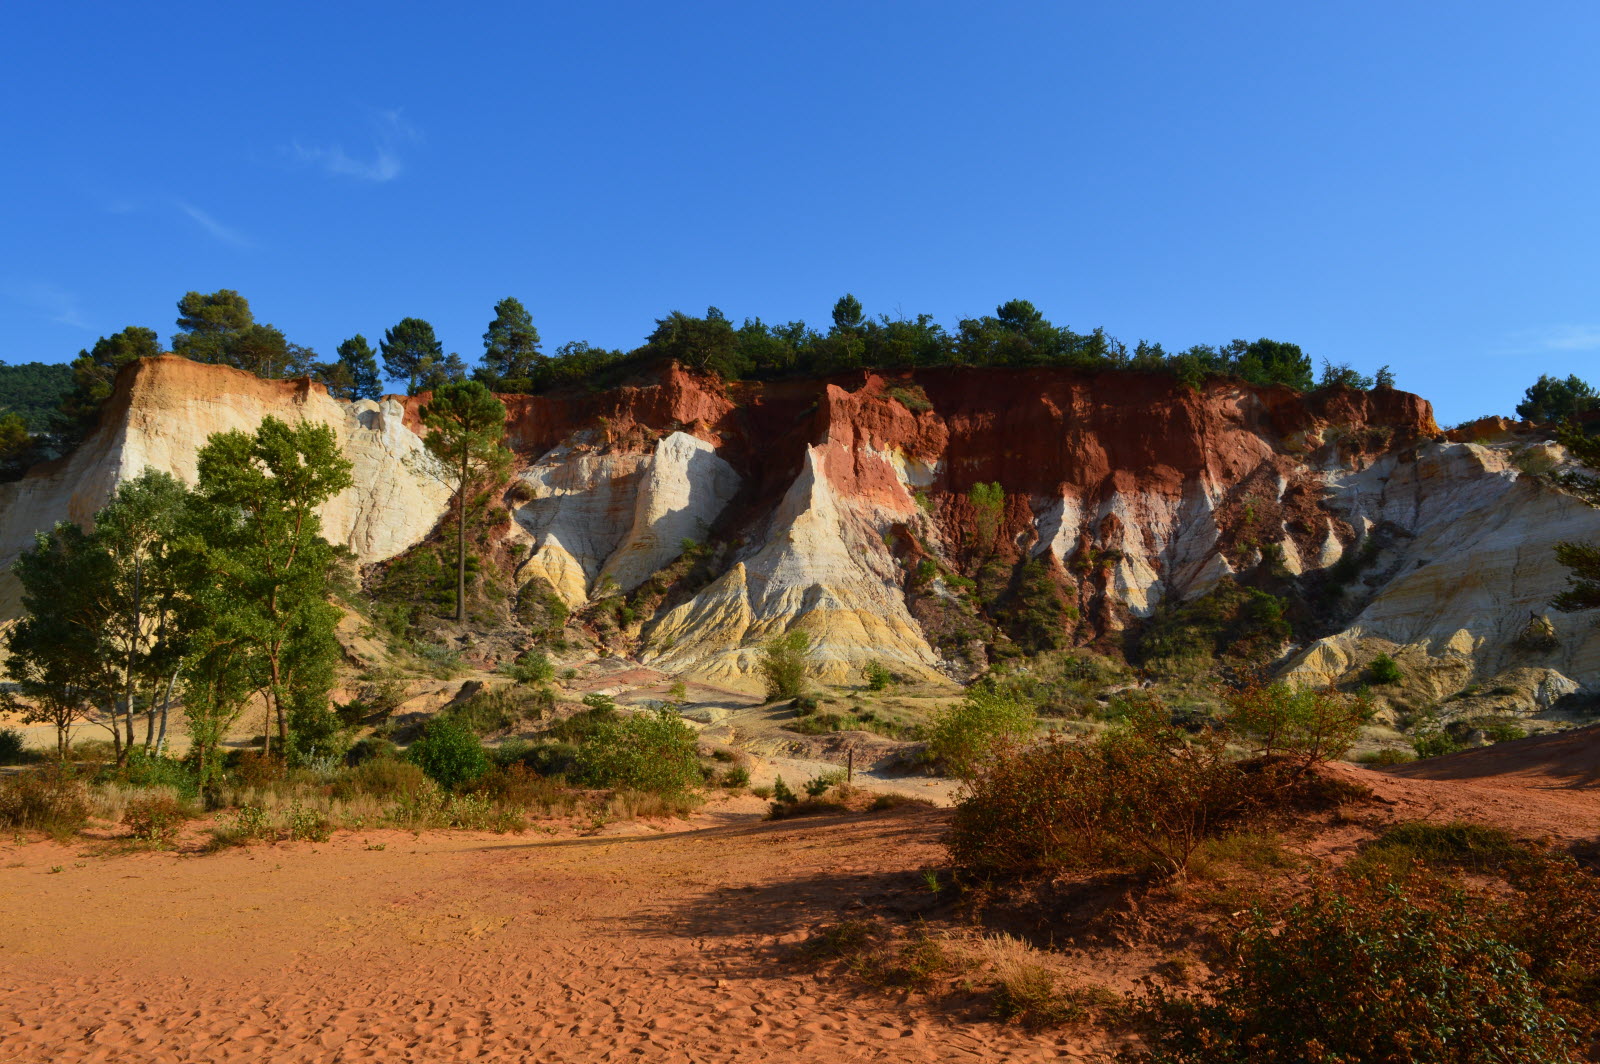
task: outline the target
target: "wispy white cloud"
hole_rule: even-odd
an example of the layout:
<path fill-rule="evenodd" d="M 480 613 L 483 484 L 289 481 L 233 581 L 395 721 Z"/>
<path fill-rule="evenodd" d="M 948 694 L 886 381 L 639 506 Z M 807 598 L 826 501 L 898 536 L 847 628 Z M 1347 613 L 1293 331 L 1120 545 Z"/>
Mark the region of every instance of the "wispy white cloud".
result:
<path fill-rule="evenodd" d="M 1600 325 L 1563 325 L 1546 330 L 1542 338 L 1542 345 L 1546 350 L 1565 351 L 1586 351 L 1600 348 Z"/>
<path fill-rule="evenodd" d="M 372 129 L 366 151 L 353 154 L 345 149 L 343 143 L 323 144 L 308 144 L 297 141 L 285 151 L 299 163 L 319 166 L 331 175 L 378 183 L 392 181 L 403 173 L 404 163 L 401 154 L 403 147 L 420 142 L 420 133 L 405 121 L 399 110 L 376 112 L 371 119 Z"/>
<path fill-rule="evenodd" d="M 6 284 L 2 290 L 9 299 L 27 306 L 53 322 L 92 332 L 93 328 L 82 308 L 81 299 L 75 294 L 48 282 L 34 281 Z"/>
<path fill-rule="evenodd" d="M 221 242 L 241 247 L 249 247 L 249 241 L 238 231 L 222 223 L 206 212 L 191 204 L 181 200 L 176 202 L 180 210 L 198 224 L 213 238 Z"/>

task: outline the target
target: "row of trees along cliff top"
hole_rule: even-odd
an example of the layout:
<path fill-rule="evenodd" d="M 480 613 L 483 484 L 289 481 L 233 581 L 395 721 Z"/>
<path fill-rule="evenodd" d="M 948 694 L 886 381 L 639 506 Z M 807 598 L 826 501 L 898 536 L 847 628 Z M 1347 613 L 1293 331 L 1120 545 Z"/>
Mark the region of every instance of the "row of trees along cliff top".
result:
<path fill-rule="evenodd" d="M 941 366 L 1058 367 L 1166 372 L 1196 388 L 1208 377 L 1234 378 L 1257 384 L 1281 384 L 1303 391 L 1329 386 L 1392 388 L 1394 379 L 1386 366 L 1369 378 L 1347 365 L 1324 362 L 1319 378 L 1309 357 L 1295 344 L 1264 339 L 1195 346 L 1171 355 L 1159 344 L 1141 340 L 1131 349 L 1099 328 L 1084 334 L 1050 323 L 1029 301 L 1012 299 L 990 315 L 961 320 L 951 332 L 926 315 L 869 318 L 857 298 L 846 294 L 833 307 L 831 325 L 823 331 L 798 321 L 772 325 L 752 317 L 737 326 L 714 306 L 698 317 L 675 310 L 659 320 L 642 345 L 627 353 L 573 340 L 547 353 L 529 311 L 515 297 L 499 300 L 483 338 L 483 354 L 474 368 L 445 348 L 427 320 L 408 316 L 383 332 L 376 347 L 360 332 L 339 344 L 331 362 L 289 339 L 274 325 L 257 322 L 246 297 L 225 288 L 209 294 L 189 292 L 178 301 L 177 331 L 170 340 L 172 352 L 198 361 L 232 366 L 266 378 L 312 377 L 341 399 L 378 398 L 386 378 L 411 394 L 470 377 L 499 393 L 540 393 L 568 386 L 607 387 L 646 367 L 670 360 L 729 379 L 767 379 L 826 375 L 865 368 L 893 370 Z M 68 445 L 91 429 L 119 369 L 135 359 L 163 353 L 156 331 L 132 325 L 80 352 L 71 365 L 72 381 L 52 428 Z"/>

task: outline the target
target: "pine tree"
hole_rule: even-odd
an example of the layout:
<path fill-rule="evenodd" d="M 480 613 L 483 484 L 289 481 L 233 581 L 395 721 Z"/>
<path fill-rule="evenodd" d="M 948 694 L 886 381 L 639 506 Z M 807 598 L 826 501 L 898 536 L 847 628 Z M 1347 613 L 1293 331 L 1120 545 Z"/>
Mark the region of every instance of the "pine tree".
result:
<path fill-rule="evenodd" d="M 504 446 L 506 408 L 479 380 L 448 382 L 438 387 L 420 413 L 423 422 L 430 430 L 424 441 L 436 461 L 436 475 L 453 487 L 458 520 L 456 622 L 465 622 L 466 529 L 471 491 L 480 481 L 502 479 L 509 467 L 510 453 Z"/>
<path fill-rule="evenodd" d="M 529 313 L 517 299 L 508 297 L 495 304 L 495 316 L 483 337 L 485 350 L 481 365 L 489 386 L 499 389 L 527 390 L 534 376 L 537 362 L 543 358 L 540 348 L 540 337 Z"/>
<path fill-rule="evenodd" d="M 436 337 L 432 326 L 423 319 L 407 317 L 386 332 L 380 343 L 384 372 L 390 379 L 407 381 L 407 394 L 417 394 L 418 385 L 442 358 L 442 345 Z"/>
<path fill-rule="evenodd" d="M 380 373 L 374 352 L 365 337 L 359 333 L 340 344 L 337 349 L 338 363 L 344 367 L 349 376 L 350 399 L 379 399 L 382 394 Z"/>

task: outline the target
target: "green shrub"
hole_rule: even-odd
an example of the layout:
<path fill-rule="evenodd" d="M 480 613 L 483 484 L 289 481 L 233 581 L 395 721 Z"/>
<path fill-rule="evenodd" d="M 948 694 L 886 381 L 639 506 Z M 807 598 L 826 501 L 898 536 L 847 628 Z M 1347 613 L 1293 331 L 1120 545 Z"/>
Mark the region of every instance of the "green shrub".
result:
<path fill-rule="evenodd" d="M 772 790 L 772 799 L 776 802 L 782 804 L 791 804 L 798 801 L 798 796 L 790 789 L 781 776 L 776 776 Z"/>
<path fill-rule="evenodd" d="M 287 815 L 287 825 L 290 840 L 302 841 L 325 842 L 331 837 L 332 825 L 327 816 L 318 810 L 308 808 L 297 801 L 291 805 Z"/>
<path fill-rule="evenodd" d="M 1373 683 L 1386 685 L 1400 683 L 1404 677 L 1397 663 L 1387 653 L 1380 653 L 1367 668 L 1368 679 Z"/>
<path fill-rule="evenodd" d="M 475 780 L 489 770 L 489 762 L 477 735 L 457 721 L 445 717 L 430 722 L 422 737 L 409 748 L 406 756 L 441 787 L 447 789 Z"/>
<path fill-rule="evenodd" d="M 1341 758 L 1359 736 L 1361 726 L 1373 716 L 1373 706 L 1364 698 L 1344 695 L 1331 688 L 1297 690 L 1283 683 L 1262 684 L 1251 683 L 1226 692 L 1225 699 L 1231 709 L 1230 724 L 1255 743 L 1264 755 L 1285 753 L 1306 764 Z"/>
<path fill-rule="evenodd" d="M 797 698 L 803 694 L 811 642 L 806 632 L 797 629 L 769 640 L 763 648 L 760 666 L 766 685 L 768 701 Z"/>
<path fill-rule="evenodd" d="M 720 782 L 723 787 L 730 789 L 736 789 L 745 787 L 749 785 L 750 777 L 749 770 L 743 766 L 736 765 L 726 770 L 722 776 Z"/>
<path fill-rule="evenodd" d="M 526 684 L 547 683 L 554 679 L 555 669 L 553 664 L 546 655 L 538 651 L 530 651 L 518 656 L 515 663 L 503 667 L 502 671 L 519 683 Z"/>
<path fill-rule="evenodd" d="M 95 776 L 95 782 L 116 782 L 135 787 L 169 787 L 176 791 L 181 798 L 192 801 L 199 796 L 198 783 L 189 764 L 175 759 L 147 754 L 140 746 L 129 750 L 123 765 L 108 765 Z"/>
<path fill-rule="evenodd" d="M 803 788 L 807 796 L 815 798 L 820 797 L 829 790 L 846 782 L 846 774 L 844 770 L 832 770 L 814 777 L 806 782 Z"/>
<path fill-rule="evenodd" d="M 1359 764 L 1377 767 L 1382 767 L 1409 763 L 1416 760 L 1416 754 L 1393 748 L 1384 748 L 1360 755 L 1356 760 Z"/>
<path fill-rule="evenodd" d="M 883 690 L 895 682 L 895 675 L 880 662 L 874 659 L 867 662 L 863 669 L 863 674 L 869 689 L 875 691 Z"/>
<path fill-rule="evenodd" d="M 1172 1064 L 1282 1064 L 1313 1061 L 1377 1064 L 1552 1064 L 1580 1060 L 1570 1030 L 1542 1001 L 1517 949 L 1494 936 L 1461 893 L 1413 882 L 1341 890 L 1323 886 L 1277 921 L 1260 912 L 1236 944 L 1237 967 L 1218 976 L 1198 995 L 1154 989 L 1147 1012 L 1151 1059 Z"/>
<path fill-rule="evenodd" d="M 1510 721 L 1495 721 L 1485 723 L 1482 727 L 1484 735 L 1492 743 L 1520 740 L 1527 737 L 1527 731 L 1522 727 Z"/>
<path fill-rule="evenodd" d="M 0 765 L 11 765 L 20 764 L 29 760 L 25 745 L 23 733 L 16 728 L 0 728 Z"/>
<path fill-rule="evenodd" d="M 1032 707 L 1010 694 L 988 687 L 973 687 L 962 702 L 939 712 L 934 718 L 929 731 L 928 749 L 930 757 L 947 772 L 961 778 L 970 778 L 978 772 L 983 762 L 999 745 L 1024 739 L 1033 733 L 1035 725 Z"/>
<path fill-rule="evenodd" d="M 1439 757 L 1458 752 L 1464 749 L 1463 745 L 1447 732 L 1441 729 L 1428 731 L 1414 736 L 1410 739 L 1417 758 L 1424 759 Z"/>
<path fill-rule="evenodd" d="M 68 767 L 51 766 L 43 769 L 20 772 L 0 780 L 0 827 L 43 831 L 59 838 L 69 836 L 87 822 L 89 814 L 87 790 Z"/>
<path fill-rule="evenodd" d="M 681 794 L 693 789 L 702 781 L 697 754 L 697 734 L 673 712 L 664 708 L 654 712 L 606 722 L 579 746 L 573 769 L 576 778 L 592 786 L 629 789 L 662 794 Z"/>

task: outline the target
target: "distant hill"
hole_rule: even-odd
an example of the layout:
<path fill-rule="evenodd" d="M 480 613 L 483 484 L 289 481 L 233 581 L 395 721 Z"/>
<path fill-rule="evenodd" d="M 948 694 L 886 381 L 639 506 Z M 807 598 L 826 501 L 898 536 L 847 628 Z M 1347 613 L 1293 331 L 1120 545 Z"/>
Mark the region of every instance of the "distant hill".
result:
<path fill-rule="evenodd" d="M 71 368 L 66 364 L 50 364 L 32 362 L 16 365 L 0 364 L 0 413 L 21 413 L 27 421 L 29 430 L 38 433 L 48 427 L 50 415 L 57 407 L 72 382 Z"/>

